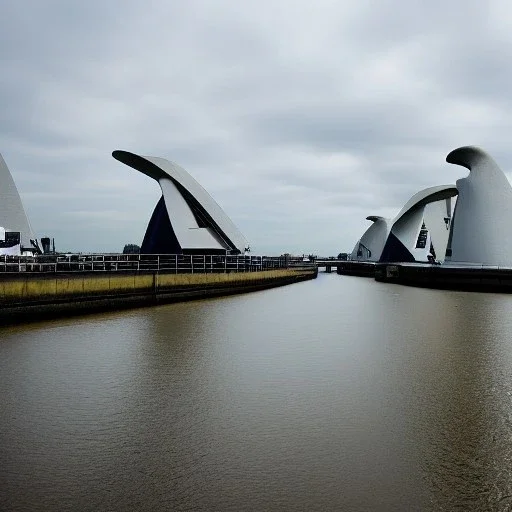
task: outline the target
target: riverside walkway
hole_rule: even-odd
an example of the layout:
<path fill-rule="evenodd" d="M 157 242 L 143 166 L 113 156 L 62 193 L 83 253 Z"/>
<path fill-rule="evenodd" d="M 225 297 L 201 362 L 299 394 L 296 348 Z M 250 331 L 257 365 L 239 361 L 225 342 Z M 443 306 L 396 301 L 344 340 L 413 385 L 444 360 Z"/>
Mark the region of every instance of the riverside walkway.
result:
<path fill-rule="evenodd" d="M 32 257 L 7 256 L 0 259 L 0 323 L 14 323 L 31 321 L 43 318 L 98 311 L 128 308 L 256 291 L 316 278 L 318 270 L 314 264 L 286 256 L 279 257 L 215 255 L 140 255 L 100 254 L 90 255 L 76 254 L 72 255 L 48 255 Z"/>

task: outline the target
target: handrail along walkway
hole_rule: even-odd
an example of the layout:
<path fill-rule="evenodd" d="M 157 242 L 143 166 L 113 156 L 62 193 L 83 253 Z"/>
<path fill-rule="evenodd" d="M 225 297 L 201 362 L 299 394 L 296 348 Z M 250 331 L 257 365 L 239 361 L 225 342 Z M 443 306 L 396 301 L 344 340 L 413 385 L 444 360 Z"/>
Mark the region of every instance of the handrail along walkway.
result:
<path fill-rule="evenodd" d="M 157 255 L 137 254 L 63 254 L 61 255 L 16 256 L 0 255 L 0 275 L 6 273 L 52 273 L 67 272 L 119 272 L 134 271 L 141 272 L 190 273 L 213 273 L 252 272 L 266 270 L 292 268 L 309 268 L 315 265 L 298 258 L 284 256 L 276 257 L 232 255 L 197 255 L 161 254 Z"/>

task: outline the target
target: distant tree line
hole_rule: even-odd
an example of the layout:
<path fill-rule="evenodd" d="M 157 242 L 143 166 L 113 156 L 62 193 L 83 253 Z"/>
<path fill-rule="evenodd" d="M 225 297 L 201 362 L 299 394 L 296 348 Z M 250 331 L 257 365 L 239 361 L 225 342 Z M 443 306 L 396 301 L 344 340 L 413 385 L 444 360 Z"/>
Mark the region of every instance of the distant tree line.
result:
<path fill-rule="evenodd" d="M 141 247 L 135 244 L 127 244 L 124 246 L 123 253 L 124 254 L 139 254 Z"/>

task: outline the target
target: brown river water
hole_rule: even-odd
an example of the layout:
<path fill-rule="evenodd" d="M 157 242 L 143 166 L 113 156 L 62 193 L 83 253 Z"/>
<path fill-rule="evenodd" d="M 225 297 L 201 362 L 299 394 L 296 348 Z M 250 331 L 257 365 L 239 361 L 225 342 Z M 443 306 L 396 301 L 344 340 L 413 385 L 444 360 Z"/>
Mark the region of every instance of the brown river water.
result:
<path fill-rule="evenodd" d="M 186 511 L 190 510 L 235 511 L 512 510 L 512 295 L 427 290 L 380 283 L 367 278 L 320 274 L 316 280 L 244 295 L 0 328 L 0 511 Z"/>

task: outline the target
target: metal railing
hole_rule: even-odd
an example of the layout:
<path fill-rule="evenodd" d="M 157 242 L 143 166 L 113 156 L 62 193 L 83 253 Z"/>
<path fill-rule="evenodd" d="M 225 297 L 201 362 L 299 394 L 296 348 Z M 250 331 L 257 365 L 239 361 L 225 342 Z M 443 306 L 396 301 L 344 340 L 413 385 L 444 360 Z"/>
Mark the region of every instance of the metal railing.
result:
<path fill-rule="evenodd" d="M 65 255 L 14 256 L 0 255 L 0 273 L 43 272 L 51 273 L 66 272 L 121 272 L 125 271 L 179 273 L 215 273 L 246 272 L 295 267 L 308 267 L 313 266 L 302 259 L 286 256 L 276 257 L 232 255 L 158 255 L 132 254 L 67 254 Z"/>

